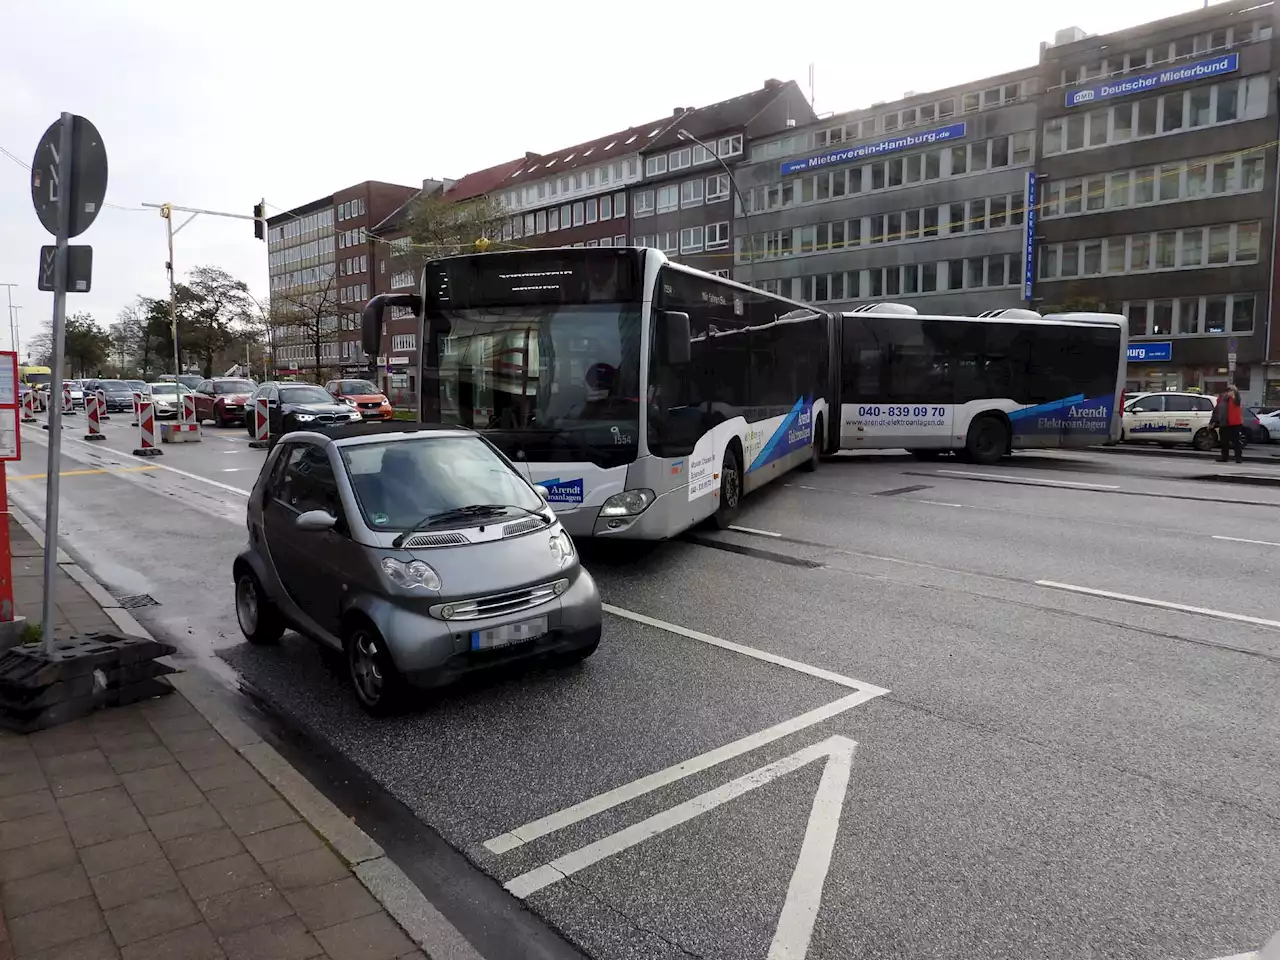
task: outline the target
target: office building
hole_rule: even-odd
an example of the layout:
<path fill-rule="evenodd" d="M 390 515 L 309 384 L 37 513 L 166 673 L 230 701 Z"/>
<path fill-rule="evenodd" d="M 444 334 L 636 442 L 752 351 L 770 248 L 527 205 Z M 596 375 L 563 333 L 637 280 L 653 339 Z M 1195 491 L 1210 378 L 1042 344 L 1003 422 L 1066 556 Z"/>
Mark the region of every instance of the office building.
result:
<path fill-rule="evenodd" d="M 334 370 L 358 348 L 359 312 L 373 289 L 374 242 L 367 234 L 368 227 L 386 217 L 416 191 L 413 187 L 366 180 L 269 218 L 267 235 L 270 293 L 273 318 L 271 348 L 277 376 L 315 372 L 317 346 L 321 371 Z"/>
<path fill-rule="evenodd" d="M 1222 390 L 1232 373 L 1246 401 L 1260 401 L 1269 391 L 1275 403 L 1280 386 L 1264 374 L 1272 295 L 1277 117 L 1275 97 L 1274 5 L 1231 1 L 1107 35 L 1087 36 L 1077 29 L 1064 31 L 1040 52 L 1041 211 L 1035 296 L 1037 305 L 1101 306 L 1128 315 L 1131 339 L 1129 389 Z"/>
<path fill-rule="evenodd" d="M 795 299 L 843 308 L 861 301 L 894 300 L 931 313 L 972 313 L 1024 305 L 1025 200 L 1035 152 L 1037 72 L 1030 69 L 925 94 L 911 92 L 904 99 L 817 120 L 751 143 L 749 161 L 735 174 L 745 206 L 736 216 L 733 278 Z"/>

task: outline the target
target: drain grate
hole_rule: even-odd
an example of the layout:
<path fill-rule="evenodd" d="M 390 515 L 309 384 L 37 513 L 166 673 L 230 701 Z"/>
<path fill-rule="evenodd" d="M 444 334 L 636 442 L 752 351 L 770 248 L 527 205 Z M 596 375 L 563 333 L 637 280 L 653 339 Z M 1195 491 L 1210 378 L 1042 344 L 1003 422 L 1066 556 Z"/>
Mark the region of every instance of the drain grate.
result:
<path fill-rule="evenodd" d="M 126 609 L 133 609 L 150 606 L 159 605 L 159 601 L 147 594 L 141 594 L 137 595 L 129 595 L 118 598 L 120 607 Z"/>

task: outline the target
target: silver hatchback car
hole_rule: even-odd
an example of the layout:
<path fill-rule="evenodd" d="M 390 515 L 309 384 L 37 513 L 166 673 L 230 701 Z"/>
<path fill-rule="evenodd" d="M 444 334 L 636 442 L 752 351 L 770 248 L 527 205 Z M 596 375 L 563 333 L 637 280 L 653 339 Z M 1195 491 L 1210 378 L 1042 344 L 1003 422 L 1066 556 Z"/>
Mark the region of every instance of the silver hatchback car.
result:
<path fill-rule="evenodd" d="M 252 644 L 275 643 L 288 626 L 343 654 L 359 703 L 371 713 L 386 714 L 402 706 L 410 689 L 441 685 L 473 672 L 517 661 L 548 658 L 569 664 L 594 653 L 601 637 L 602 609 L 596 586 L 540 489 L 532 486 L 498 450 L 470 430 L 437 426 L 357 423 L 320 433 L 295 432 L 284 435 L 265 461 L 246 509 L 249 541 L 233 562 L 236 608 L 240 629 Z"/>

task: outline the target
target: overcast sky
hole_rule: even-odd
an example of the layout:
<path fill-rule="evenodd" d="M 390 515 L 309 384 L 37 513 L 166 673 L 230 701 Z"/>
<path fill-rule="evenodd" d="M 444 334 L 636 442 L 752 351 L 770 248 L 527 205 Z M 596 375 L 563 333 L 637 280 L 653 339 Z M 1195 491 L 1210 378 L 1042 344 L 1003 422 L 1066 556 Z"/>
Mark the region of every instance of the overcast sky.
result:
<path fill-rule="evenodd" d="M 533 151 L 542 153 L 668 114 L 676 106 L 704 105 L 758 87 L 770 76 L 807 86 L 809 63 L 816 64 L 815 107 L 821 112 L 847 110 L 1017 69 L 1038 60 L 1038 44 L 1066 25 L 1100 33 L 1199 8 L 1202 0 L 1078 0 L 1068 5 L 989 0 L 973 2 L 854 3 L 819 0 L 790 4 L 696 0 L 652 0 L 627 15 L 617 3 L 453 4 L 415 0 L 226 0 L 216 5 L 154 0 L 3 0 L 0 15 L 0 146 L 28 163 L 42 133 L 63 109 L 88 117 L 101 131 L 111 164 L 107 202 L 130 208 L 147 201 L 245 213 L 263 196 L 274 213 L 368 178 L 415 185 L 425 177 L 453 177 Z M 164 295 L 164 230 L 158 212 L 107 208 L 80 241 L 94 246 L 93 291 L 69 297 L 69 310 L 88 310 L 105 326 L 136 294 Z M 23 346 L 51 313 L 51 296 L 35 291 L 38 247 L 49 240 L 31 208 L 28 172 L 0 153 L 0 283 L 13 281 Z M 175 261 L 180 275 L 195 265 L 220 265 L 262 293 L 266 283 L 266 245 L 254 240 L 250 222 L 199 217 L 177 237 Z M 0 288 L 0 331 L 6 304 Z"/>

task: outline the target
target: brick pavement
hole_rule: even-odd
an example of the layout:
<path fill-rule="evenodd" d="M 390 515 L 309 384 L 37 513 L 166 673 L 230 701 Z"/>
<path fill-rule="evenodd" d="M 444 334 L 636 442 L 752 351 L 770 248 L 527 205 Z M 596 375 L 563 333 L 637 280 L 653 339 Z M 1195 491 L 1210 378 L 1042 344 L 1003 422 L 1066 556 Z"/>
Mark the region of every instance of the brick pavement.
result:
<path fill-rule="evenodd" d="M 179 692 L 167 697 L 108 711 L 28 736 L 0 732 L 0 960 L 308 960 L 397 960 L 424 956 L 347 866 L 281 796 Z M 58 607 L 68 629 L 115 629 L 111 621 L 81 585 L 60 572 Z M 17 611 L 38 616 L 39 578 L 23 574 Z M 15 524 L 10 524 L 15 546 L 39 571 L 39 544 Z"/>

